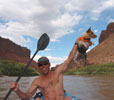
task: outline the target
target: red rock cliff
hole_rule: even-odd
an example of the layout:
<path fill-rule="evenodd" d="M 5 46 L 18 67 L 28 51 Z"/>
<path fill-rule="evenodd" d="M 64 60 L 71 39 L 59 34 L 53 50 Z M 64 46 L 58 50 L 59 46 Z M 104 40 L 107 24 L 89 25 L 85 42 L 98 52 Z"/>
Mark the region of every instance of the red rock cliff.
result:
<path fill-rule="evenodd" d="M 88 53 L 88 59 L 87 57 L 88 61 L 89 62 L 95 64 L 102 64 L 113 63 L 114 61 L 114 22 L 108 24 L 107 29 L 102 31 L 100 36 L 99 39 L 99 44 Z"/>
<path fill-rule="evenodd" d="M 5 60 L 11 60 L 15 62 L 16 63 L 22 63 L 27 64 L 27 63 L 30 59 L 30 50 L 24 47 L 22 47 L 12 42 L 11 40 L 2 38 L 1 36 L 0 39 L 0 59 Z M 31 66 L 36 69 L 37 69 L 37 65 L 35 61 L 32 61 L 32 62 Z"/>
<path fill-rule="evenodd" d="M 108 23 L 107 29 L 102 31 L 100 36 L 99 39 L 99 43 L 103 42 L 104 40 L 108 38 L 111 34 L 114 34 L 114 22 L 113 22 L 109 24 Z"/>
<path fill-rule="evenodd" d="M 14 43 L 8 39 L 5 39 L 0 37 L 0 58 L 3 59 L 13 59 L 18 60 L 18 58 L 21 60 L 20 58 L 30 58 L 30 50 L 24 47 L 22 47 Z"/>

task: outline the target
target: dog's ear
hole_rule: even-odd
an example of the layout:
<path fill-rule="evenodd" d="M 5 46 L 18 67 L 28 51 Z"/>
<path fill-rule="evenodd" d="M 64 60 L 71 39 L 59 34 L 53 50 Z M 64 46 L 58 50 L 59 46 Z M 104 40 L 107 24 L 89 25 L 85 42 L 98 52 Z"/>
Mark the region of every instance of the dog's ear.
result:
<path fill-rule="evenodd" d="M 92 31 L 91 30 L 91 25 L 87 31 L 88 32 Z"/>

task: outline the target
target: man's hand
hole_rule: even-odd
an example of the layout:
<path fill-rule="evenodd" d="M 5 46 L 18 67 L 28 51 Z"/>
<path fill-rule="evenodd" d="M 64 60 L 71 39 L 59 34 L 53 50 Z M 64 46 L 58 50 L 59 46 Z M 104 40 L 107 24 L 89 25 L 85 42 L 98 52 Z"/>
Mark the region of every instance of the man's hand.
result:
<path fill-rule="evenodd" d="M 11 89 L 12 87 L 14 91 L 17 92 L 19 90 L 19 86 L 17 82 L 12 82 L 10 86 Z"/>

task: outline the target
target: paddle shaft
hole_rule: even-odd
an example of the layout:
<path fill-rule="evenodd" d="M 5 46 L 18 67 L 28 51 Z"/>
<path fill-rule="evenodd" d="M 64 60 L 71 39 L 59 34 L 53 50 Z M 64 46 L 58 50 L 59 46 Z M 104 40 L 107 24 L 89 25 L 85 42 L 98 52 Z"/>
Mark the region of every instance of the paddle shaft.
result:
<path fill-rule="evenodd" d="M 28 67 L 37 53 L 39 50 L 38 48 L 32 57 L 29 61 L 28 63 L 22 72 L 17 79 L 16 82 L 18 82 L 23 75 L 25 71 Z M 14 88 L 11 88 L 4 99 L 5 100 L 7 100 L 8 96 L 9 96 L 13 89 Z"/>

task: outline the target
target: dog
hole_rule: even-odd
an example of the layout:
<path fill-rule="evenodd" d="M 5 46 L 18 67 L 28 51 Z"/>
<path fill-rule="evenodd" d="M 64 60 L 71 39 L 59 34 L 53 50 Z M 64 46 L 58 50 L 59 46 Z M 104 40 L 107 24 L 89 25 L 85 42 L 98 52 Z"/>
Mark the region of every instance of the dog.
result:
<path fill-rule="evenodd" d="M 94 42 L 90 40 L 92 39 L 90 38 L 96 38 L 97 36 L 97 34 L 96 36 L 92 30 L 91 31 L 91 26 L 88 30 L 83 33 L 81 37 L 78 38 L 76 42 L 77 46 L 77 52 L 73 59 L 75 63 L 80 64 L 84 63 L 83 64 L 83 65 L 87 65 L 86 64 L 87 53 L 86 52 L 91 45 L 94 45 Z"/>

